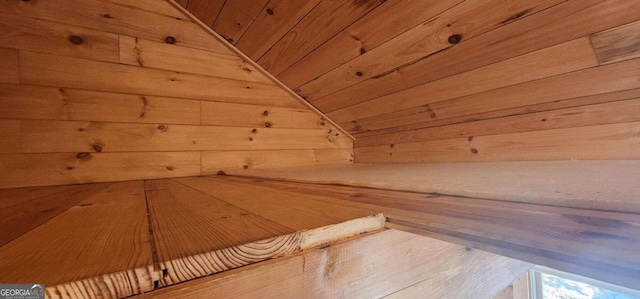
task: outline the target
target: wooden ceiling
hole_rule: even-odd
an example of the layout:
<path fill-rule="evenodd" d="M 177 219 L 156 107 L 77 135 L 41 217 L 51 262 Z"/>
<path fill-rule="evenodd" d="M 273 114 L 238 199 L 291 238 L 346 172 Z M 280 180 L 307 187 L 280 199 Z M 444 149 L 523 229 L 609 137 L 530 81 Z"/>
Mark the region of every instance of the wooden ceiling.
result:
<path fill-rule="evenodd" d="M 268 71 L 355 136 L 361 162 L 380 159 L 383 154 L 388 162 L 425 162 L 432 161 L 390 154 L 394 144 L 429 140 L 516 133 L 578 126 L 563 124 L 553 127 L 527 124 L 528 129 L 514 128 L 470 133 L 452 125 L 544 111 L 573 108 L 585 102 L 548 105 L 557 101 L 598 95 L 589 104 L 595 104 L 637 98 L 637 95 L 618 96 L 600 95 L 639 88 L 637 72 L 624 72 L 638 67 L 640 22 L 640 1 L 618 0 L 444 0 L 438 1 L 386 0 L 180 0 L 178 2 Z M 478 145 L 465 144 L 462 158 L 438 157 L 437 161 L 474 160 L 478 155 Z M 432 133 L 419 131 L 443 126 L 456 133 L 445 138 L 424 136 Z M 526 157 L 515 155 L 512 160 L 545 160 L 548 156 Z M 579 126 L 612 124 L 620 121 L 590 121 Z M 598 78 L 591 87 L 583 85 L 585 78 Z M 575 85 L 574 93 L 566 94 L 565 83 Z M 489 160 L 500 160 L 501 152 L 497 151 Z M 544 98 L 526 92 L 544 91 Z M 377 153 L 375 158 L 362 160 L 373 152 Z M 567 155 L 556 155 L 552 159 L 566 159 Z M 490 123 L 491 128 L 499 128 L 499 123 Z M 625 83 L 606 82 L 608 78 Z M 624 118 L 625 122 L 640 120 Z M 637 108 L 639 101 L 630 104 Z M 616 79 L 609 74 L 620 74 Z"/>

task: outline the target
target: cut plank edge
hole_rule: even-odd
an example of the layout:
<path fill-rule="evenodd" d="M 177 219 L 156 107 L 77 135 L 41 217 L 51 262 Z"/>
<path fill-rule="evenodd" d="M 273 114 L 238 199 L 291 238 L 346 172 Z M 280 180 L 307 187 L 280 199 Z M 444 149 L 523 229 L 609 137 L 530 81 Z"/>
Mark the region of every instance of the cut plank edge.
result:
<path fill-rule="evenodd" d="M 199 26 L 210 35 L 224 45 L 273 82 L 278 86 L 309 109 L 324 119 L 342 133 L 352 140 L 356 140 L 352 135 L 314 106 L 292 90 L 279 80 L 268 72 L 252 59 L 250 58 L 228 41 L 221 36 L 211 28 L 201 21 L 185 8 L 174 0 L 165 0 L 188 18 Z"/>
<path fill-rule="evenodd" d="M 167 261 L 160 262 L 160 269 L 155 270 L 153 265 L 111 273 L 57 285 L 46 287 L 47 298 L 93 298 L 103 296 L 110 298 L 121 298 L 146 293 L 159 288 L 250 265 L 275 258 L 288 256 L 306 250 L 320 247 L 335 242 L 344 241 L 352 237 L 367 233 L 374 233 L 385 228 L 386 217 L 380 213 L 375 215 L 354 219 L 339 223 L 279 236 L 235 246 Z M 196 271 L 185 272 L 187 269 Z"/>

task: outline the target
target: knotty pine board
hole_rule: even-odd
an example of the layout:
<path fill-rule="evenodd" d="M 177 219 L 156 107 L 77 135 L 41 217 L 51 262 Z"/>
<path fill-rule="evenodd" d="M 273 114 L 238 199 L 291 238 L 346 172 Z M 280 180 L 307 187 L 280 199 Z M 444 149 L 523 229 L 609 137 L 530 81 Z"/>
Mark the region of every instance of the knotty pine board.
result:
<path fill-rule="evenodd" d="M 297 61 L 330 38 L 373 9 L 381 5 L 381 1 L 377 0 L 362 0 L 357 2 L 349 1 L 322 1 L 301 20 L 292 30 L 288 32 L 260 58 L 256 60 L 262 67 L 272 74 L 276 76 Z"/>
<path fill-rule="evenodd" d="M 266 8 L 257 17 L 249 29 L 245 33 L 239 41 L 234 40 L 234 45 L 249 57 L 256 60 L 266 53 L 283 36 L 314 8 L 321 0 L 302 1 L 294 0 L 270 0 Z M 268 14 L 267 9 L 271 10 L 273 14 Z"/>
<path fill-rule="evenodd" d="M 372 80 L 405 65 L 421 60 L 450 47 L 454 47 L 457 43 L 472 39 L 496 28 L 507 27 L 511 21 L 512 16 L 517 15 L 521 18 L 526 18 L 555 5 L 563 0 L 523 1 L 513 2 L 506 6 L 499 0 L 474 0 L 462 2 L 425 22 L 406 31 L 396 37 L 348 62 L 337 67 L 308 83 L 297 88 L 299 94 L 326 111 L 332 111 L 334 107 L 315 101 L 325 96 L 371 78 Z M 448 40 L 455 35 L 459 36 L 458 41 L 452 42 Z M 354 104 L 353 100 L 347 103 Z"/>
<path fill-rule="evenodd" d="M 317 249 L 295 256 L 254 265 L 145 294 L 135 298 L 169 298 L 218 297 L 253 298 L 257 297 L 278 298 L 283 296 L 298 298 L 328 298 L 339 297 L 360 298 L 427 297 L 440 298 L 490 298 L 532 266 L 527 263 L 445 242 L 394 230 L 388 230 L 374 235 L 366 235 L 355 240 L 340 243 L 321 249 Z"/>
<path fill-rule="evenodd" d="M 198 25 L 183 16 L 179 17 L 156 13 L 131 6 L 122 5 L 122 1 L 111 1 L 89 0 L 77 3 L 72 0 L 48 1 L 12 1 L 0 2 L 0 10 L 4 13 L 19 16 L 23 18 L 44 20 L 92 29 L 111 33 L 127 35 L 156 41 L 163 42 L 169 37 L 174 37 L 176 45 L 194 48 L 221 53 L 232 54 L 230 50 L 201 29 Z M 165 1 L 158 0 L 154 2 L 155 10 L 175 10 L 170 4 Z"/>
<path fill-rule="evenodd" d="M 267 106 L 201 101 L 202 117 L 201 121 L 203 125 L 232 126 L 247 126 L 257 128 L 265 127 L 272 128 L 323 129 L 329 129 L 330 126 L 326 120 L 315 113 L 308 109 Z"/>
<path fill-rule="evenodd" d="M 523 132 L 596 125 L 640 121 L 640 98 L 620 101 L 561 109 L 535 113 L 529 113 L 520 115 L 476 121 L 472 121 L 449 125 L 368 137 L 358 138 L 355 147 L 363 147 L 387 144 L 397 144 L 433 140 L 448 139 L 465 137 L 473 139 L 477 136 Z"/>
<path fill-rule="evenodd" d="M 60 120 L 79 121 L 92 121 L 138 123 L 153 123 L 176 124 L 199 125 L 201 116 L 201 101 L 132 94 L 116 93 L 87 90 L 26 85 L 0 84 L 0 118 L 7 119 Z M 208 116 L 206 111 L 203 116 Z"/>
<path fill-rule="evenodd" d="M 593 67 L 599 64 L 588 37 L 571 41 L 499 62 L 456 75 L 404 90 L 331 112 L 330 117 L 340 123 L 346 123 L 350 121 L 365 122 L 370 118 L 384 118 L 389 115 L 402 115 L 409 111 L 422 109 L 427 111 L 433 103 L 444 101 L 491 90 L 572 72 Z M 391 111 L 388 106 L 389 101 L 394 103 L 394 107 Z M 521 69 L 529 69 L 522 73 Z"/>
<path fill-rule="evenodd" d="M 640 98 L 640 89 L 625 90 L 587 96 L 536 104 L 522 106 L 518 107 L 462 116 L 439 120 L 422 122 L 397 127 L 374 131 L 370 131 L 357 134 L 359 142 L 366 143 L 369 137 L 378 138 L 374 136 L 380 136 L 383 140 L 385 135 L 399 134 L 400 137 L 404 134 L 411 134 L 413 130 L 449 125 L 482 120 L 541 112 L 584 106 L 595 105 Z"/>
<path fill-rule="evenodd" d="M 314 79 L 320 74 L 324 74 L 337 67 L 375 48 L 398 35 L 422 22 L 426 22 L 431 18 L 452 7 L 461 3 L 461 0 L 452 0 L 432 2 L 422 1 L 401 0 L 381 4 L 380 6 L 361 18 L 301 59 L 278 76 L 281 81 L 294 89 Z M 245 50 L 242 44 L 238 44 L 239 49 Z M 242 40 L 246 40 L 250 37 L 245 36 Z"/>
<path fill-rule="evenodd" d="M 169 44 L 165 42 L 158 42 L 120 35 L 120 50 L 119 54 L 120 62 L 126 64 L 174 71 L 188 73 L 260 83 L 272 84 L 271 80 L 259 72 L 241 58 L 235 55 L 223 54 Z"/>
<path fill-rule="evenodd" d="M 383 216 L 366 209 L 350 209 L 359 212 L 349 214 L 365 216 L 326 219 L 321 226 L 311 220 L 300 219 L 301 228 L 292 228 L 282 225 L 279 219 L 268 220 L 257 214 L 232 205 L 228 202 L 241 195 L 227 194 L 222 197 L 214 197 L 174 180 L 152 180 L 86 185 L 0 190 L 1 204 L 27 211 L 18 217 L 28 217 L 31 221 L 25 222 L 15 217 L 7 218 L 23 225 L 17 228 L 18 237 L 0 247 L 0 256 L 5 262 L 0 267 L 5 273 L 4 281 L 38 281 L 47 284 L 47 296 L 51 298 L 92 298 L 99 294 L 112 298 L 121 298 L 184 281 L 248 265 L 273 258 L 292 254 L 364 233 L 381 229 L 385 220 Z M 211 179 L 222 183 L 220 189 L 234 189 L 240 184 L 249 188 L 253 182 L 247 180 L 229 185 L 223 184 L 232 178 L 219 177 Z M 319 207 L 329 207 L 326 202 L 309 199 L 307 207 L 298 209 L 310 213 Z M 56 235 L 52 248 L 41 246 L 42 239 Z M 273 193 L 273 199 L 283 195 L 274 189 L 262 188 L 263 194 Z M 61 271 L 42 271 L 55 268 Z M 34 265 L 23 268 L 27 262 Z"/>
<path fill-rule="evenodd" d="M 589 0 L 576 2 L 564 2 L 533 15 L 488 32 L 475 38 L 465 40 L 447 50 L 428 57 L 424 59 L 397 69 L 387 74 L 367 80 L 332 94 L 331 99 L 341 105 L 323 109 L 325 113 L 357 103 L 383 96 L 399 91 L 497 62 L 609 29 L 638 20 L 640 16 L 636 13 L 639 8 L 637 2 L 621 0 L 603 2 L 598 0 Z"/>

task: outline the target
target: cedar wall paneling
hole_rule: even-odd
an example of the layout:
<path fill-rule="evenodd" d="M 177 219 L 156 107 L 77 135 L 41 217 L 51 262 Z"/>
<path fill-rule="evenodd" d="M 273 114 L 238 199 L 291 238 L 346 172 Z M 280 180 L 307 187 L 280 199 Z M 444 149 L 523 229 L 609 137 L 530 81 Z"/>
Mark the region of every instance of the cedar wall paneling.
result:
<path fill-rule="evenodd" d="M 213 174 L 230 169 L 270 168 L 335 163 L 352 162 L 352 141 L 290 95 L 164 0 L 151 0 L 138 4 L 117 0 L 108 2 L 95 0 L 77 1 L 66 0 L 16 1 L 0 2 L 0 29 L 3 39 L 0 49 L 0 124 L 4 130 L 0 137 L 0 188 L 159 178 Z"/>

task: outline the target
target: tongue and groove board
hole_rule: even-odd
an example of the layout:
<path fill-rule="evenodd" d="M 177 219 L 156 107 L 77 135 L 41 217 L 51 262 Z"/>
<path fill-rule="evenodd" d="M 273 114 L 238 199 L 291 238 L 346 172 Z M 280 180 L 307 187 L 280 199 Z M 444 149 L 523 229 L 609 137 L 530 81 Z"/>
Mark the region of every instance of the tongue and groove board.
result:
<path fill-rule="evenodd" d="M 3 208 L 2 243 L 0 250 L 0 280 L 6 283 L 36 282 L 45 284 L 48 298 L 120 298 L 151 291 L 155 289 L 309 249 L 360 234 L 380 230 L 385 220 L 376 210 L 349 208 L 317 198 L 308 198 L 267 187 L 254 186 L 256 182 L 223 177 L 199 178 L 176 181 L 171 179 L 0 190 L 0 202 Z M 275 208 L 269 211 L 261 201 L 266 201 Z M 245 209 L 245 205 L 265 208 L 263 209 Z M 234 192 L 239 188 L 246 192 Z M 253 197 L 260 192 L 262 197 Z M 295 205 L 295 201 L 305 204 Z"/>

